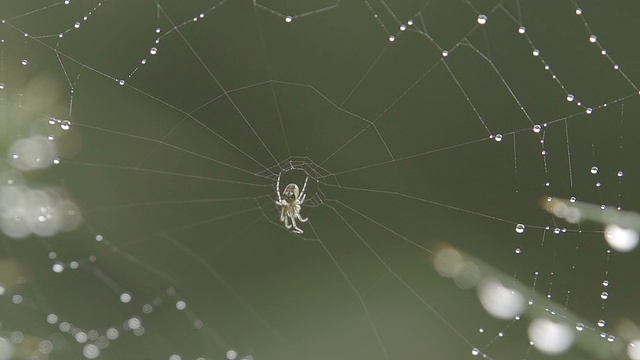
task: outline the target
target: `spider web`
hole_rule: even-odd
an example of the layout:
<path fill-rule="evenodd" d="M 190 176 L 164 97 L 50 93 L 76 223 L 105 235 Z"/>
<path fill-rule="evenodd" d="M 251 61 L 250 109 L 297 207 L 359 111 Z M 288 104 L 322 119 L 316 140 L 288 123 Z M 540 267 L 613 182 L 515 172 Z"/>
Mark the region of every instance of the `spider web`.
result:
<path fill-rule="evenodd" d="M 640 358 L 636 284 L 637 252 L 613 251 L 604 240 L 602 223 L 566 221 L 544 210 L 560 198 L 597 205 L 603 211 L 638 210 L 636 193 L 639 71 L 633 29 L 639 8 L 631 3 L 484 1 L 203 1 L 195 3 L 68 0 L 4 2 L 0 6 L 0 136 L 5 155 L 0 162 L 2 231 L 0 359 L 94 358 L 227 359 L 366 359 L 441 358 L 540 359 L 556 353 L 562 358 Z M 276 183 L 279 176 L 283 186 L 308 180 L 300 235 L 287 231 L 279 220 Z M 568 338 L 558 345 L 549 338 Z"/>

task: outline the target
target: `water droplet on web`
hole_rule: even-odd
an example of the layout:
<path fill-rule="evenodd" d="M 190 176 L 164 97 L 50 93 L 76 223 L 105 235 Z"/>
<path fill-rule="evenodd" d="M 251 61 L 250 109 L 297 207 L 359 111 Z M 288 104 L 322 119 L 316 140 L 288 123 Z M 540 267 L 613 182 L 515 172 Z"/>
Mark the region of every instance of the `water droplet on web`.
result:
<path fill-rule="evenodd" d="M 598 167 L 594 166 L 590 169 L 590 172 L 593 174 L 597 174 L 598 170 Z"/>
<path fill-rule="evenodd" d="M 561 231 L 559 228 L 554 228 L 554 234 L 559 234 Z"/>
<path fill-rule="evenodd" d="M 607 300 L 609 295 L 608 292 L 602 292 L 600 296 L 602 298 L 600 299 Z"/>
<path fill-rule="evenodd" d="M 486 15 L 482 14 L 480 14 L 477 19 L 478 24 L 482 25 L 486 24 L 488 19 Z"/>
<path fill-rule="evenodd" d="M 539 133 L 541 130 L 541 126 L 536 124 L 536 125 L 533 126 L 533 130 L 535 133 Z"/>
<path fill-rule="evenodd" d="M 613 68 L 616 70 L 620 69 L 619 68 L 619 65 L 615 64 L 614 66 L 613 64 Z"/>
<path fill-rule="evenodd" d="M 124 84 L 125 86 L 125 80 L 120 80 L 118 81 L 119 85 L 123 86 Z"/>
<path fill-rule="evenodd" d="M 400 31 L 405 31 L 406 29 L 406 25 L 402 24 L 399 28 Z"/>
<path fill-rule="evenodd" d="M 534 49 L 532 52 L 533 56 L 539 56 L 540 52 L 538 49 Z"/>
<path fill-rule="evenodd" d="M 21 63 L 23 66 L 27 66 L 28 65 L 28 61 L 27 59 L 23 59 L 21 62 Z"/>
<path fill-rule="evenodd" d="M 388 41 L 392 42 L 395 41 L 395 36 L 391 35 L 390 37 L 389 35 Z"/>
<path fill-rule="evenodd" d="M 595 43 L 597 41 L 597 37 L 596 35 L 592 35 L 589 37 L 589 41 L 592 43 Z"/>
<path fill-rule="evenodd" d="M 479 349 L 475 348 L 473 348 L 471 352 L 473 356 L 478 356 L 480 353 Z"/>
<path fill-rule="evenodd" d="M 74 27 L 77 28 L 75 29 L 80 28 L 81 24 L 80 22 L 76 22 L 74 25 Z"/>
<path fill-rule="evenodd" d="M 609 285 L 609 281 L 607 280 L 603 280 L 602 284 L 604 287 L 608 287 Z"/>
<path fill-rule="evenodd" d="M 443 57 L 447 57 L 449 54 L 450 53 L 446 50 L 444 50 L 443 49 L 442 54 Z"/>
<path fill-rule="evenodd" d="M 4 83 L 0 83 L 0 90 L 4 89 L 5 87 Z"/>
<path fill-rule="evenodd" d="M 523 34 L 526 32 L 526 28 L 524 26 L 520 26 L 518 29 L 518 33 Z"/>
<path fill-rule="evenodd" d="M 606 55 L 607 53 L 607 51 L 603 49 L 602 51 L 601 49 L 601 55 Z"/>
<path fill-rule="evenodd" d="M 228 350 L 226 353 L 226 358 L 229 360 L 234 360 L 236 359 L 238 354 L 237 353 L 236 351 L 232 349 L 233 350 Z"/>
<path fill-rule="evenodd" d="M 568 200 L 572 203 L 575 203 L 576 201 L 576 197 L 572 197 Z"/>
<path fill-rule="evenodd" d="M 582 9 L 579 8 L 575 10 L 575 14 L 577 15 L 581 15 L 582 13 Z"/>
<path fill-rule="evenodd" d="M 515 251 L 516 254 L 520 254 L 522 251 L 520 248 L 516 248 Z"/>
<path fill-rule="evenodd" d="M 292 16 L 286 16 L 285 18 L 285 22 L 290 23 L 291 23 L 293 19 Z"/>
<path fill-rule="evenodd" d="M 570 94 L 568 94 L 566 98 L 567 101 L 570 102 L 574 101 L 575 98 L 574 95 Z"/>
<path fill-rule="evenodd" d="M 525 230 L 525 225 L 520 223 L 516 225 L 515 229 L 517 233 L 523 233 Z"/>
<path fill-rule="evenodd" d="M 603 328 L 606 324 L 605 320 L 601 319 L 597 322 L 598 327 Z"/>
<path fill-rule="evenodd" d="M 71 122 L 68 120 L 63 120 L 60 122 L 60 126 L 62 130 L 69 130 L 71 126 Z"/>
<path fill-rule="evenodd" d="M 479 330 L 479 333 L 484 333 L 484 329 L 483 328 L 479 328 L 478 332 Z"/>
<path fill-rule="evenodd" d="M 584 329 L 584 324 L 582 323 L 577 323 L 575 327 L 577 331 L 583 331 Z"/>
<path fill-rule="evenodd" d="M 622 177 L 624 174 L 622 171 L 618 171 L 617 174 L 618 177 Z"/>
<path fill-rule="evenodd" d="M 587 108 L 586 111 L 587 114 L 591 114 L 593 110 L 592 108 Z"/>
<path fill-rule="evenodd" d="M 161 28 L 156 28 L 155 32 L 158 33 L 162 32 L 161 31 Z"/>
<path fill-rule="evenodd" d="M 411 26 L 411 24 L 412 26 L 414 22 L 413 21 L 413 20 L 408 20 L 407 23 L 407 25 Z"/>
<path fill-rule="evenodd" d="M 156 47 L 152 47 L 149 52 L 150 52 L 151 55 L 153 55 L 157 54 L 158 51 Z"/>
<path fill-rule="evenodd" d="M 129 303 L 132 299 L 132 295 L 128 292 L 123 292 L 120 296 L 120 301 L 123 303 Z"/>
<path fill-rule="evenodd" d="M 615 336 L 613 335 L 608 335 L 607 340 L 609 342 L 614 342 L 615 340 Z"/>
<path fill-rule="evenodd" d="M 496 134 L 494 138 L 496 142 L 500 142 L 502 139 L 503 138 L 501 134 Z"/>

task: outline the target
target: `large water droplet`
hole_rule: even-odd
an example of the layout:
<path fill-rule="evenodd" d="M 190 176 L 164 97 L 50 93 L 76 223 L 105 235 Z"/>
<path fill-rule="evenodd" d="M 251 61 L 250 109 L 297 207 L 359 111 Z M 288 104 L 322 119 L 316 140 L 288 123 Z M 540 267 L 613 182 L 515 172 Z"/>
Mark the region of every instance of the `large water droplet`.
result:
<path fill-rule="evenodd" d="M 478 24 L 482 25 L 486 24 L 488 19 L 486 15 L 482 14 L 480 14 L 477 19 Z"/>
<path fill-rule="evenodd" d="M 60 126 L 62 130 L 69 130 L 71 126 L 71 122 L 68 120 L 63 120 L 60 122 Z"/>
<path fill-rule="evenodd" d="M 593 174 L 597 174 L 598 172 L 598 167 L 594 166 L 590 169 L 590 172 Z"/>
<path fill-rule="evenodd" d="M 605 320 L 601 319 L 597 322 L 598 327 L 603 328 L 606 324 Z"/>
<path fill-rule="evenodd" d="M 523 224 L 517 224 L 515 228 L 516 232 L 519 233 L 523 233 L 525 230 L 525 225 Z"/>

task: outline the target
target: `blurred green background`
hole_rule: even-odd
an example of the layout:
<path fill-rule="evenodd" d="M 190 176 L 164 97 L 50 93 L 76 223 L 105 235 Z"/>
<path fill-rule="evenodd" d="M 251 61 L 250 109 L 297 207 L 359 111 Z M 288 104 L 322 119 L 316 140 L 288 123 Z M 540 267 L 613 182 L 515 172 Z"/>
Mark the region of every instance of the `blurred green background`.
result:
<path fill-rule="evenodd" d="M 547 214 L 539 205 L 542 197 L 577 197 L 580 201 L 637 211 L 639 113 L 636 15 L 640 9 L 636 2 L 510 1 L 106 1 L 74 0 L 70 1 L 3 1 L 0 5 L 0 83 L 0 137 L 3 147 L 2 176 L 34 189 L 54 189 L 77 205 L 83 220 L 75 230 L 48 237 L 3 238 L 4 294 L 0 297 L 2 332 L 9 358 L 196 359 L 473 359 L 472 348 L 493 359 L 546 359 L 530 345 L 526 333 L 530 318 L 513 321 L 495 320 L 483 310 L 473 289 L 462 289 L 433 270 L 432 259 L 443 246 L 453 246 L 474 257 L 482 272 L 488 263 L 508 280 L 548 299 L 529 308 L 559 312 L 571 326 L 583 320 L 588 328 L 581 336 L 609 351 L 601 354 L 576 346 L 560 358 L 624 357 L 638 317 L 637 252 L 608 254 L 601 224 L 568 224 Z M 12 165 L 12 143 L 34 134 L 54 137 L 61 163 L 45 169 L 17 173 Z M 281 185 L 308 182 L 302 237 L 288 231 L 280 224 L 275 184 L 281 174 Z M 602 280 L 610 280 L 608 300 L 601 300 Z M 619 335 L 612 346 L 600 333 Z M 485 26 L 477 23 L 479 13 L 488 16 Z M 62 119 L 72 122 L 69 130 L 60 129 Z M 526 225 L 522 235 L 515 231 L 517 223 Z M 604 329 L 594 324 L 606 319 Z"/>

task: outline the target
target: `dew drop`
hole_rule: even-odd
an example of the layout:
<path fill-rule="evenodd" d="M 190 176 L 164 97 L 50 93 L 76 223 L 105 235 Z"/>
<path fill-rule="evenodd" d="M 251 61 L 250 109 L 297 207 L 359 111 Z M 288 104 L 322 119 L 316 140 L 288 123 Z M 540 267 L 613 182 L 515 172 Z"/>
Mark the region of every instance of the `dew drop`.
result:
<path fill-rule="evenodd" d="M 600 299 L 607 300 L 609 295 L 608 292 L 602 292 L 600 296 L 602 298 Z"/>
<path fill-rule="evenodd" d="M 540 52 L 538 49 L 534 49 L 532 52 L 533 56 L 539 56 Z"/>
<path fill-rule="evenodd" d="M 517 233 L 524 233 L 525 229 L 525 225 L 520 223 L 516 225 L 515 229 Z"/>
<path fill-rule="evenodd" d="M 402 24 L 399 28 L 400 31 L 405 31 L 406 29 L 406 25 Z"/>
<path fill-rule="evenodd" d="M 156 28 L 155 32 L 158 33 L 162 32 L 161 31 L 161 28 Z"/>
<path fill-rule="evenodd" d="M 593 110 L 592 108 L 587 108 L 586 111 L 587 114 L 591 114 Z"/>
<path fill-rule="evenodd" d="M 414 20 L 408 20 L 407 23 L 407 25 L 412 26 L 414 22 L 412 21 Z"/>
<path fill-rule="evenodd" d="M 606 324 L 605 320 L 601 319 L 597 322 L 598 327 L 603 328 Z"/>
<path fill-rule="evenodd" d="M 486 24 L 488 19 L 486 15 L 482 14 L 480 14 L 477 19 L 478 24 L 482 25 Z"/>
<path fill-rule="evenodd" d="M 576 197 L 572 197 L 568 200 L 572 203 L 575 203 L 576 201 Z"/>
<path fill-rule="evenodd" d="M 595 43 L 597 41 L 597 37 L 596 35 L 592 35 L 589 37 L 589 41 L 592 43 Z"/>
<path fill-rule="evenodd" d="M 74 27 L 77 28 L 75 29 L 80 28 L 81 24 L 80 22 L 76 22 L 74 25 Z"/>
<path fill-rule="evenodd" d="M 152 47 L 149 52 L 150 52 L 151 55 L 153 55 L 157 54 L 157 50 L 158 51 L 156 47 Z"/>
<path fill-rule="evenodd" d="M 119 86 L 120 84 L 121 86 L 125 85 L 125 80 L 119 80 L 118 84 L 119 82 Z"/>
<path fill-rule="evenodd" d="M 471 352 L 473 356 L 478 356 L 480 353 L 479 349 L 475 348 L 473 348 Z"/>
<path fill-rule="evenodd" d="M 496 134 L 494 138 L 495 141 L 498 142 L 502 141 L 503 136 L 500 134 Z"/>
<path fill-rule="evenodd" d="M 624 174 L 622 171 L 618 171 L 617 174 L 618 177 L 622 177 Z"/>
<path fill-rule="evenodd" d="M 541 126 L 536 124 L 536 125 L 533 126 L 533 130 L 535 133 L 539 133 L 541 130 Z"/>
<path fill-rule="evenodd" d="M 590 169 L 590 172 L 593 174 L 597 174 L 598 172 L 598 167 L 594 166 Z"/>
<path fill-rule="evenodd" d="M 577 323 L 575 327 L 577 331 L 583 331 L 585 327 L 583 323 Z"/>
<path fill-rule="evenodd" d="M 518 254 L 522 253 L 522 250 L 520 248 L 516 248 L 515 251 L 516 254 Z"/>
<path fill-rule="evenodd" d="M 4 89 L 5 87 L 4 83 L 0 83 L 0 90 Z"/>
<path fill-rule="evenodd" d="M 68 120 L 63 120 L 60 122 L 60 126 L 62 130 L 69 130 L 71 126 L 71 122 Z"/>
<path fill-rule="evenodd" d="M 578 8 L 575 10 L 575 14 L 577 15 L 581 15 L 582 13 L 582 9 Z"/>
<path fill-rule="evenodd" d="M 21 62 L 21 63 L 23 66 L 27 66 L 28 65 L 28 61 L 27 59 L 23 59 Z"/>
<path fill-rule="evenodd" d="M 120 296 L 120 301 L 123 303 L 129 303 L 132 299 L 132 295 L 128 292 L 123 292 Z"/>
<path fill-rule="evenodd" d="M 395 41 L 395 36 L 391 35 L 390 35 L 388 39 L 388 41 L 392 42 Z"/>
<path fill-rule="evenodd" d="M 285 18 L 285 22 L 290 23 L 291 23 L 293 19 L 292 16 L 286 16 Z"/>
<path fill-rule="evenodd" d="M 443 57 L 447 57 L 449 54 L 450 53 L 446 50 L 444 50 L 443 49 L 442 54 Z"/>
<path fill-rule="evenodd" d="M 570 94 L 568 94 L 566 98 L 567 101 L 570 102 L 574 101 L 575 98 L 574 95 Z"/>
<path fill-rule="evenodd" d="M 526 32 L 526 28 L 524 26 L 520 26 L 518 29 L 518 33 L 520 34 L 524 34 Z"/>
<path fill-rule="evenodd" d="M 609 281 L 607 280 L 603 280 L 602 284 L 604 287 L 608 287 L 609 285 Z"/>

